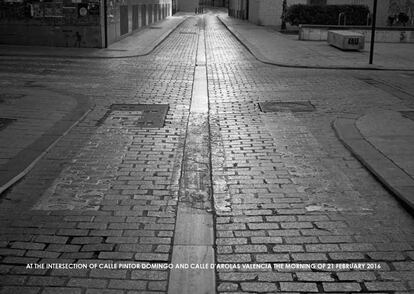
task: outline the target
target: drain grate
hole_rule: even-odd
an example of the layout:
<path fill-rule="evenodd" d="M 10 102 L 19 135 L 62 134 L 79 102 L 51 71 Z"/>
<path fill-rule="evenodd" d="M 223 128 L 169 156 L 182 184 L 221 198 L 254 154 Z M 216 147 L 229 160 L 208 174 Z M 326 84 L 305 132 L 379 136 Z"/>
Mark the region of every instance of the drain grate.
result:
<path fill-rule="evenodd" d="M 169 108 L 169 104 L 112 104 L 109 109 L 106 113 L 97 123 L 97 125 L 106 124 L 117 127 L 131 127 L 154 128 L 160 128 L 164 126 L 165 118 Z"/>
<path fill-rule="evenodd" d="M 162 27 L 152 26 L 154 27 L 150 27 L 150 29 L 162 29 Z"/>
<path fill-rule="evenodd" d="M 14 119 L 4 118 L 0 118 L 0 130 L 2 130 L 8 126 L 10 124 L 16 120 Z"/>
<path fill-rule="evenodd" d="M 186 31 L 181 31 L 178 33 L 183 34 L 190 34 L 194 35 L 198 33 L 194 32 Z"/>
<path fill-rule="evenodd" d="M 401 114 L 406 118 L 410 119 L 410 120 L 414 121 L 414 111 L 400 111 Z"/>
<path fill-rule="evenodd" d="M 261 102 L 260 101 L 259 106 L 262 112 L 266 113 L 269 112 L 288 112 L 286 111 L 295 112 L 310 112 L 315 111 L 315 107 L 308 101 L 302 101 L 284 102 L 280 102 L 268 101 L 266 102 Z"/>

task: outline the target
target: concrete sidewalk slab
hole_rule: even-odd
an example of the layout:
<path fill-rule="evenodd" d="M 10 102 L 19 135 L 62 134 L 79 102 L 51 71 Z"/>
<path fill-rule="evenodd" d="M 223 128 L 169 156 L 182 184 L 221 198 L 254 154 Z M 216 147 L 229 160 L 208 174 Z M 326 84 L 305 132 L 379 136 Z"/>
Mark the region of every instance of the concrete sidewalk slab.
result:
<path fill-rule="evenodd" d="M 219 14 L 218 18 L 237 39 L 260 61 L 270 64 L 287 67 L 332 69 L 350 69 L 373 70 L 414 70 L 414 44 L 404 44 L 376 43 L 375 50 L 374 61 L 374 65 L 369 65 L 369 49 L 362 51 L 343 51 L 328 45 L 326 41 L 321 42 L 317 41 L 299 41 L 296 36 L 282 34 L 269 27 L 258 26 L 242 20 L 232 18 L 224 14 Z M 365 47 L 369 48 L 369 42 Z"/>
<path fill-rule="evenodd" d="M 0 134 L 0 141 L 5 143 L 0 147 L 0 194 L 2 193 L 29 172 L 34 166 L 54 145 L 59 140 L 91 110 L 92 105 L 87 97 L 80 96 L 72 97 L 62 93 L 53 92 L 46 89 L 16 89 L 8 88 L 7 93 L 10 97 L 12 93 L 16 97 L 21 97 L 12 101 L 6 98 L 0 105 L 1 116 L 14 120 L 9 125 L 5 126 Z M 2 91 L 2 96 L 6 96 L 4 91 Z"/>
<path fill-rule="evenodd" d="M 22 46 L 0 45 L 0 56 L 24 56 L 77 58 L 123 58 L 143 56 L 148 55 L 172 33 L 188 16 L 182 15 L 169 17 L 159 22 L 150 25 L 111 45 L 104 49 L 92 48 L 71 48 L 55 47 L 33 46 Z"/>
<path fill-rule="evenodd" d="M 403 116 L 399 112 L 382 110 L 368 113 L 355 120 L 356 119 L 339 118 L 334 122 L 333 126 L 339 138 L 344 144 L 361 162 L 368 169 L 398 198 L 402 201 L 413 211 L 414 205 L 414 122 Z"/>

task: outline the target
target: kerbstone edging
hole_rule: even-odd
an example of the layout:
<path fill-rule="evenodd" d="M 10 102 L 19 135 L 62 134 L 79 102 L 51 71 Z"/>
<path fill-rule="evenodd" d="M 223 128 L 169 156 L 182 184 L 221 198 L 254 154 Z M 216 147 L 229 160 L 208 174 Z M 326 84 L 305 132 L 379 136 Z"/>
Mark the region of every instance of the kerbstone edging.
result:
<path fill-rule="evenodd" d="M 355 125 L 356 119 L 338 118 L 333 122 L 333 127 L 339 139 L 345 146 L 370 172 L 401 201 L 406 204 L 410 212 L 414 213 L 414 180 L 406 173 L 372 145 L 367 141 L 366 141 Z"/>
<path fill-rule="evenodd" d="M 74 127 L 87 116 L 94 106 L 88 97 L 81 95 L 77 95 L 73 97 L 77 103 L 76 107 L 59 120 L 50 128 L 32 143 L 17 154 L 1 167 L 7 172 L 0 174 L 0 194 L 24 177 L 49 150 Z M 54 93 L 55 95 L 68 96 L 67 94 L 58 93 Z"/>
<path fill-rule="evenodd" d="M 273 65 L 281 67 L 293 68 L 312 69 L 322 69 L 357 70 L 364 70 L 393 71 L 413 71 L 414 69 L 394 68 L 379 67 L 374 65 L 364 66 L 331 66 L 327 65 L 323 66 L 315 65 L 308 65 L 292 64 L 283 62 L 279 62 L 272 61 L 266 58 L 260 51 L 260 50 L 245 38 L 230 25 L 220 16 L 216 16 L 219 20 L 227 29 L 247 50 L 259 61 L 266 64 Z"/>

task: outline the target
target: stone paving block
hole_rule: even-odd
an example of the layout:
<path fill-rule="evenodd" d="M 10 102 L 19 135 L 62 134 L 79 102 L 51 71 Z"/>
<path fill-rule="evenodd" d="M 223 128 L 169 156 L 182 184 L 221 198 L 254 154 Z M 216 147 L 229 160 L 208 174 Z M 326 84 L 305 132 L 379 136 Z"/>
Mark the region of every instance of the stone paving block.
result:
<path fill-rule="evenodd" d="M 339 280 L 344 281 L 359 281 L 357 282 L 364 281 L 372 281 L 377 279 L 374 273 L 372 272 L 363 272 L 357 271 L 359 272 L 337 272 L 336 275 L 337 275 Z"/>
<path fill-rule="evenodd" d="M 106 288 L 108 283 L 107 280 L 101 279 L 89 279 L 77 278 L 73 278 L 69 280 L 67 286 L 73 287 L 92 288 Z"/>
<path fill-rule="evenodd" d="M 100 251 L 112 251 L 115 245 L 113 244 L 85 244 L 87 245 L 83 245 L 80 251 Z"/>
<path fill-rule="evenodd" d="M 135 281 L 127 280 L 111 279 L 109 282 L 108 288 L 120 289 L 129 290 L 145 290 L 147 285 L 147 282 L 145 281 Z"/>
<path fill-rule="evenodd" d="M 251 262 L 251 256 L 248 254 L 227 254 L 225 255 L 221 255 L 217 257 L 217 262 L 220 263 L 240 263 Z"/>
<path fill-rule="evenodd" d="M 276 245 L 274 246 L 273 247 L 273 251 L 277 253 L 280 252 L 303 252 L 304 250 L 303 246 L 299 245 Z"/>
<path fill-rule="evenodd" d="M 334 252 L 332 253 L 328 253 L 328 255 L 331 259 L 339 261 L 348 260 L 365 260 L 365 255 L 359 252 Z"/>
<path fill-rule="evenodd" d="M 135 270 L 131 272 L 131 278 L 133 279 L 152 280 L 166 280 L 168 277 L 168 272 L 166 271 L 161 271 L 143 270 Z"/>
<path fill-rule="evenodd" d="M 9 255 L 14 256 L 21 256 L 25 255 L 26 251 L 27 250 L 21 249 L 16 249 L 4 248 L 0 248 L 0 255 L 5 256 Z"/>
<path fill-rule="evenodd" d="M 73 237 L 70 243 L 73 244 L 95 244 L 103 243 L 103 238 L 101 237 Z"/>
<path fill-rule="evenodd" d="M 13 286 L 5 286 L 0 289 L 0 293 L 3 294 L 15 294 L 19 293 L 36 294 L 40 293 L 41 289 L 42 288 L 37 287 L 33 287 Z"/>
<path fill-rule="evenodd" d="M 73 288 L 55 287 L 45 287 L 41 293 L 42 294 L 53 294 L 57 293 L 66 294 L 80 294 L 82 293 L 82 289 L 78 288 Z"/>
<path fill-rule="evenodd" d="M 402 281 L 406 280 L 409 281 L 411 280 L 414 273 L 414 271 L 392 271 L 388 272 L 382 272 L 379 274 L 381 278 L 381 280 L 388 281 Z"/>
<path fill-rule="evenodd" d="M 87 289 L 85 293 L 88 294 L 124 294 L 124 291 L 122 290 L 104 289 L 101 289 L 97 288 L 99 289 Z"/>
<path fill-rule="evenodd" d="M 251 237 L 251 241 L 253 244 L 257 243 L 262 244 L 278 244 L 283 242 L 281 237 Z"/>
<path fill-rule="evenodd" d="M 267 247 L 263 245 L 235 245 L 235 252 L 238 253 L 252 253 L 267 252 Z"/>
<path fill-rule="evenodd" d="M 64 244 L 66 245 L 56 244 L 49 244 L 46 249 L 47 251 L 56 252 L 79 252 L 81 247 L 82 246 L 76 245 L 72 245 Z"/>
<path fill-rule="evenodd" d="M 253 291 L 259 293 L 269 292 L 273 292 L 277 291 L 277 288 L 275 284 L 274 283 L 256 282 L 249 283 L 245 282 L 241 282 L 240 286 L 243 291 Z"/>
<path fill-rule="evenodd" d="M 48 243 L 59 244 L 63 244 L 67 243 L 68 237 L 60 236 L 42 235 L 37 235 L 34 241 L 40 243 Z"/>
<path fill-rule="evenodd" d="M 405 262 L 393 262 L 392 264 L 396 270 L 407 271 L 413 271 L 414 269 L 414 261 L 409 261 Z"/>
<path fill-rule="evenodd" d="M 232 245 L 243 244 L 247 244 L 247 238 L 236 238 L 232 237 L 234 238 L 217 238 L 216 243 L 218 245 Z"/>
<path fill-rule="evenodd" d="M 122 260 L 130 260 L 133 258 L 134 254 L 135 253 L 129 252 L 103 252 L 101 251 L 98 256 L 98 258 L 103 259 Z"/>
<path fill-rule="evenodd" d="M 59 252 L 39 251 L 41 250 L 28 250 L 25 255 L 25 256 L 30 257 L 48 258 L 58 258 L 60 254 Z"/>
<path fill-rule="evenodd" d="M 138 237 L 107 237 L 105 241 L 106 243 L 117 244 L 133 244 L 138 243 Z"/>
<path fill-rule="evenodd" d="M 237 291 L 239 287 L 238 284 L 234 283 L 222 283 L 218 285 L 218 291 L 222 292 L 226 291 L 233 292 Z"/>
<path fill-rule="evenodd" d="M 405 258 L 403 254 L 399 252 L 391 252 L 387 251 L 389 252 L 368 252 L 367 254 L 371 259 L 376 260 L 388 260 L 392 261 L 405 260 Z"/>
<path fill-rule="evenodd" d="M 357 292 L 361 291 L 361 286 L 357 283 L 323 283 L 323 287 L 325 291 L 330 292 Z"/>
<path fill-rule="evenodd" d="M 296 275 L 299 281 L 316 281 L 314 282 L 321 281 L 335 281 L 330 273 L 314 272 L 297 272 Z"/>
<path fill-rule="evenodd" d="M 62 286 L 66 283 L 66 279 L 65 278 L 57 277 L 53 277 L 44 276 L 40 277 L 29 277 L 28 282 L 27 280 L 26 285 L 39 286 Z"/>
<path fill-rule="evenodd" d="M 407 290 L 407 289 L 404 284 L 405 283 L 397 282 L 385 282 L 378 281 L 374 282 L 368 282 L 364 283 L 366 287 L 369 291 L 403 291 Z"/>
<path fill-rule="evenodd" d="M 5 276 L 0 276 L 0 285 L 21 285 L 25 282 L 26 278 L 25 276 L 11 275 L 3 275 Z"/>
<path fill-rule="evenodd" d="M 259 281 L 274 282 L 289 281 L 293 281 L 293 277 L 291 273 L 283 273 L 271 272 L 268 272 L 264 273 L 259 273 L 258 275 L 258 279 Z"/>
<path fill-rule="evenodd" d="M 330 252 L 339 251 L 340 249 L 338 245 L 334 244 L 306 244 L 305 247 L 307 252 Z"/>
<path fill-rule="evenodd" d="M 47 246 L 43 243 L 39 243 L 25 242 L 14 242 L 11 244 L 11 248 L 20 249 L 26 249 L 37 250 L 41 250 L 45 248 Z"/>
<path fill-rule="evenodd" d="M 2 261 L 2 263 L 7 264 L 21 264 L 25 265 L 31 263 L 36 263 L 39 259 L 40 258 L 32 257 L 24 257 L 6 256 Z"/>
<path fill-rule="evenodd" d="M 289 282 L 281 282 L 280 285 L 281 290 L 284 291 L 290 292 L 294 291 L 299 292 L 318 292 L 318 289 L 316 283 L 309 283 Z"/>

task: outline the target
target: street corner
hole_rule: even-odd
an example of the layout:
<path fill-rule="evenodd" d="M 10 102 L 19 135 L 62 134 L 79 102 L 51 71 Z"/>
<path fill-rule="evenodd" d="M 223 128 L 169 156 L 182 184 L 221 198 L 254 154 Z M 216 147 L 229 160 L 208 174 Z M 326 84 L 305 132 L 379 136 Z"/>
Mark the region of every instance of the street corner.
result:
<path fill-rule="evenodd" d="M 90 110 L 92 106 L 88 99 L 80 99 L 80 97 L 75 95 L 71 96 L 47 89 L 47 87 L 40 84 L 24 82 L 22 86 L 19 86 L 9 83 L 2 89 L 0 105 L 2 123 L 0 136 L 0 140 L 9 143 L 2 145 L 1 152 L 2 163 L 1 170 L 1 191 L 3 192 L 13 184 L 24 176 L 33 166 L 35 162 L 39 160 L 55 142 L 59 139 Z"/>

